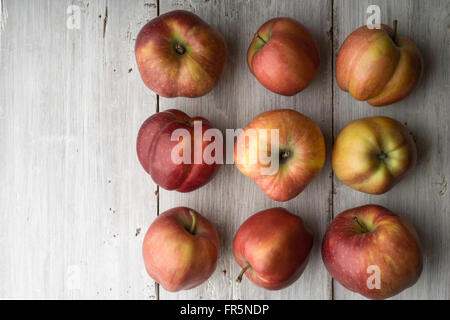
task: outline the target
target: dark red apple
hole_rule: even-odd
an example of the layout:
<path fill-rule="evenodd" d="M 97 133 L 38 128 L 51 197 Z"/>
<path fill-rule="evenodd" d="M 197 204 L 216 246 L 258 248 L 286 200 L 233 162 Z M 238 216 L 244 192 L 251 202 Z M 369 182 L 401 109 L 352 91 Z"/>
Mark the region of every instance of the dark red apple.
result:
<path fill-rule="evenodd" d="M 419 240 L 416 232 L 411 224 L 403 218 L 378 205 L 368 205 L 344 211 L 335 218 L 329 227 L 324 237 L 322 245 L 322 257 L 326 267 L 334 279 L 346 288 L 352 291 L 357 292 L 370 299 L 384 299 L 395 295 L 416 283 L 422 271 L 422 255 Z"/>
<path fill-rule="evenodd" d="M 239 229 L 234 239 L 234 255 L 237 262 L 243 269 L 238 278 L 238 282 L 240 282 L 244 273 L 255 285 L 271 290 L 277 290 L 287 287 L 299 278 L 305 269 L 313 243 L 313 234 L 304 224 L 301 218 L 293 214 L 282 208 L 273 208 L 256 213 L 243 223 Z"/>
<path fill-rule="evenodd" d="M 203 96 L 214 88 L 218 82 L 226 64 L 227 48 L 223 36 L 193 13 L 181 10 L 176 10 L 164 14 L 152 20 L 143 27 L 136 39 L 135 53 L 140 73 L 145 84 L 156 93 L 165 97 L 196 97 Z"/>
<path fill-rule="evenodd" d="M 214 225 L 194 210 L 184 207 L 177 207 L 164 212 L 152 223 L 145 236 L 143 244 L 143 257 L 146 270 L 149 275 L 164 288 L 169 291 L 187 290 L 196 287 L 208 279 L 214 271 L 218 257 L 218 235 Z"/>
<path fill-rule="evenodd" d="M 205 148 L 215 140 L 207 141 L 203 139 L 203 133 L 212 127 L 206 119 L 199 117 L 191 118 L 183 112 L 173 109 L 151 115 L 143 124 L 138 134 L 137 143 L 137 153 L 139 161 L 143 167 L 151 176 L 155 183 L 167 190 L 176 190 L 180 192 L 189 192 L 202 186 L 211 180 L 217 171 L 219 164 L 206 164 L 202 156 L 201 163 L 196 164 L 194 157 L 195 155 L 194 140 L 197 139 L 197 143 L 202 146 L 202 155 Z M 181 141 L 187 149 L 190 144 L 191 155 L 189 163 L 184 162 L 180 163 L 174 162 L 172 156 L 172 150 L 178 146 Z M 184 138 L 174 141 L 172 135 L 176 129 L 184 129 L 188 131 L 190 135 L 189 141 L 184 141 Z M 201 135 L 199 136 L 194 134 L 194 121 L 201 121 Z"/>

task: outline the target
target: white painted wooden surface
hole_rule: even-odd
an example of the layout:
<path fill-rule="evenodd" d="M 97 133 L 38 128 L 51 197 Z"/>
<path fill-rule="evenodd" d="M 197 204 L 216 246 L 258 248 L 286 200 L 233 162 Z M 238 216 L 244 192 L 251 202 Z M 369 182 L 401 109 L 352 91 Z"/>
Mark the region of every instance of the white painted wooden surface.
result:
<path fill-rule="evenodd" d="M 133 5 L 117 0 L 108 0 L 108 22 L 104 39 L 103 32 L 106 1 L 86 1 L 2 0 L 3 17 L 7 16 L 1 35 L 0 92 L 1 117 L 0 122 L 0 178 L 3 184 L 0 196 L 0 298 L 155 298 L 154 282 L 145 275 L 140 251 L 144 230 L 156 216 L 155 186 L 148 178 L 137 162 L 135 151 L 136 134 L 142 121 L 155 111 L 155 95 L 144 88 L 135 65 L 133 38 L 146 20 L 156 15 L 156 8 L 144 6 L 144 1 L 134 1 Z M 80 30 L 68 30 L 66 8 L 74 2 L 81 10 Z M 138 227 L 143 231 L 136 236 Z"/>
<path fill-rule="evenodd" d="M 0 298 L 22 298 L 249 299 L 356 299 L 360 297 L 347 291 L 331 280 L 322 263 L 320 255 L 321 239 L 332 216 L 345 209 L 370 202 L 379 203 L 407 216 L 414 223 L 422 239 L 426 256 L 424 272 L 418 284 L 395 298 L 450 298 L 449 197 L 447 190 L 449 167 L 448 133 L 449 113 L 449 0 L 428 1 L 284 0 L 277 1 L 161 0 L 160 5 L 154 0 L 91 0 L 75 1 L 39 0 L 0 0 L 0 178 L 4 185 L 0 193 Z M 260 112 L 289 106 L 307 115 L 319 124 L 327 140 L 327 162 L 322 172 L 301 195 L 285 204 L 269 200 L 255 183 L 242 175 L 232 166 L 223 166 L 215 179 L 205 187 L 186 195 L 160 190 L 158 199 L 154 194 L 156 187 L 141 168 L 135 156 L 135 138 L 142 121 L 155 112 L 173 107 L 207 118 L 220 129 L 241 128 Z M 134 59 L 134 39 L 144 23 L 157 15 L 158 9 L 162 13 L 175 9 L 191 10 L 222 32 L 230 49 L 225 73 L 219 85 L 209 95 L 196 99 L 158 99 L 142 84 Z M 399 21 L 399 32 L 415 41 L 423 52 L 426 64 L 425 76 L 416 91 L 405 100 L 392 106 L 376 109 L 354 100 L 333 82 L 332 60 L 342 42 L 349 33 L 364 23 L 368 4 L 380 4 L 383 22 L 388 23 L 396 17 Z M 389 193 L 381 196 L 367 196 L 350 189 L 332 177 L 329 156 L 333 137 L 349 120 L 372 115 L 388 115 L 406 123 L 416 137 L 420 155 L 417 169 Z M 144 233 L 157 214 L 177 205 L 189 206 L 198 210 L 216 224 L 222 244 L 217 270 L 207 283 L 191 291 L 170 294 L 155 284 L 145 273 L 141 256 L 141 244 Z M 232 240 L 240 224 L 253 213 L 274 206 L 282 206 L 302 216 L 315 233 L 315 244 L 310 261 L 302 277 L 288 289 L 272 292 L 255 287 L 246 278 L 240 285 L 234 282 L 239 270 L 232 255 Z M 264 21 L 277 16 L 290 16 L 302 22 L 318 41 L 321 58 L 320 71 L 308 89 L 293 97 L 283 97 L 265 90 L 248 71 L 245 55 L 253 34 Z M 77 5 L 81 11 L 80 29 L 70 30 L 66 27 L 69 5 Z M 104 32 L 106 6 L 108 17 Z"/>

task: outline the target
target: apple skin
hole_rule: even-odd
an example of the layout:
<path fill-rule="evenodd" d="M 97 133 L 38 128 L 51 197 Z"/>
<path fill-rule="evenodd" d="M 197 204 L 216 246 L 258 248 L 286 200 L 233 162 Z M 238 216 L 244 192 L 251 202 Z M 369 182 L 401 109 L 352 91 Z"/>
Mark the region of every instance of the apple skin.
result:
<path fill-rule="evenodd" d="M 199 117 L 191 118 L 182 111 L 172 109 L 166 111 L 157 113 L 148 118 L 142 125 L 139 131 L 137 139 L 137 153 L 139 161 L 146 172 L 150 174 L 154 182 L 166 190 L 175 190 L 181 192 L 190 192 L 206 184 L 214 177 L 218 170 L 220 164 L 206 164 L 203 159 L 201 164 L 194 164 L 194 121 L 202 121 L 202 136 L 205 131 L 211 128 L 210 124 L 206 119 Z M 191 135 L 191 164 L 184 163 L 178 164 L 174 163 L 171 158 L 172 149 L 180 142 L 171 140 L 172 134 L 176 129 L 185 129 L 189 131 Z M 214 141 L 208 141 L 202 140 L 202 153 L 208 145 Z"/>
<path fill-rule="evenodd" d="M 245 144 L 245 152 L 240 156 L 238 152 L 238 143 L 235 144 L 235 150 L 234 154 L 236 167 L 245 175 L 253 179 L 270 198 L 280 202 L 287 201 L 297 196 L 317 174 L 323 167 L 325 160 L 325 142 L 320 128 L 309 118 L 294 110 L 288 109 L 281 109 L 262 113 L 253 119 L 243 130 L 239 136 L 243 136 L 247 130 L 252 129 L 257 130 L 257 140 L 253 143 L 247 138 Z M 280 158 L 286 150 L 290 155 L 285 159 L 280 159 L 279 170 L 274 174 L 270 175 L 262 174 L 261 169 L 269 166 L 259 162 L 255 164 L 251 162 L 251 154 L 259 154 L 259 146 L 262 142 L 259 130 L 266 130 L 279 129 L 279 138 Z M 270 138 L 267 142 L 267 150 L 271 150 Z M 269 138 L 270 133 L 266 133 Z"/>
<path fill-rule="evenodd" d="M 422 270 L 422 254 L 419 239 L 416 232 L 411 224 L 403 218 L 378 205 L 368 205 L 350 209 L 339 214 L 332 222 L 327 230 L 322 243 L 322 256 L 324 264 L 331 276 L 347 289 L 358 293 L 370 299 L 384 299 L 394 296 L 417 282 Z M 366 282 L 373 272 L 368 272 L 367 268 L 372 265 L 378 266 L 380 270 L 380 289 L 369 289 Z M 362 234 L 362 229 L 354 219 L 354 216 L 364 226 L 370 231 Z"/>
<path fill-rule="evenodd" d="M 392 118 L 384 117 L 372 117 L 351 121 L 339 134 L 334 145 L 332 155 L 332 166 L 337 177 L 345 184 L 356 190 L 372 194 L 381 194 L 387 192 L 396 184 L 415 166 L 417 155 L 415 143 L 409 131 L 400 123 Z"/>
<path fill-rule="evenodd" d="M 368 29 L 366 25 L 359 28 L 349 35 L 342 45 L 338 53 L 335 70 L 337 83 L 341 89 L 349 93 L 357 100 L 366 101 L 373 106 L 382 106 L 394 103 L 404 98 L 411 92 L 418 82 L 421 76 L 423 68 L 423 59 L 420 52 L 414 43 L 405 37 L 396 35 L 393 42 L 394 31 L 386 25 L 381 25 L 381 29 Z"/>
<path fill-rule="evenodd" d="M 313 233 L 306 227 L 301 218 L 293 214 L 282 208 L 273 208 L 256 213 L 243 223 L 236 234 L 234 240 L 234 253 L 235 259 L 240 266 L 244 269 L 249 263 L 251 267 L 245 271 L 245 275 L 256 285 L 271 290 L 278 290 L 287 287 L 298 279 L 301 275 L 306 267 L 311 249 L 313 245 Z"/>
<path fill-rule="evenodd" d="M 181 96 L 193 98 L 203 96 L 214 88 L 218 82 L 226 64 L 227 48 L 225 41 L 221 34 L 194 14 L 184 10 L 175 10 L 155 18 L 145 25 L 139 33 L 136 40 L 135 53 L 138 67 L 143 81 L 151 90 L 160 95 L 168 98 Z"/>
<path fill-rule="evenodd" d="M 183 290 L 187 290 L 198 286 L 208 279 L 215 270 L 218 257 L 218 247 L 219 245 L 218 234 L 213 224 L 190 208 L 182 207 L 178 207 L 169 210 L 161 214 L 157 217 L 149 228 L 145 236 L 143 244 L 143 257 L 146 270 L 148 274 L 166 290 L 172 292 Z M 193 221 L 192 212 L 195 213 L 196 225 L 193 235 L 190 231 Z"/>
<path fill-rule="evenodd" d="M 248 49 L 247 56 L 247 61 L 250 71 L 265 88 L 280 95 L 291 96 L 301 91 L 307 87 L 316 74 L 320 64 L 319 52 L 315 41 L 307 29 L 300 23 L 290 18 L 275 18 L 266 22 L 259 28 L 252 41 Z"/>

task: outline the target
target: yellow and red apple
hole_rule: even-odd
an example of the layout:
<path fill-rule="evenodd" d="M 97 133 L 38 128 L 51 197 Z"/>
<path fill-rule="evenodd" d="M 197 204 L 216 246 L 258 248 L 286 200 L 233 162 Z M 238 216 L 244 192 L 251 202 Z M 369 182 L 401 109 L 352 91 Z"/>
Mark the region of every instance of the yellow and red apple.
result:
<path fill-rule="evenodd" d="M 320 64 L 320 59 L 318 49 L 315 41 L 307 29 L 300 23 L 290 18 L 275 18 L 268 21 L 261 26 L 256 33 L 248 49 L 247 56 L 247 60 L 250 71 L 264 87 L 271 91 L 282 95 L 291 96 L 301 91 L 307 87 L 316 74 Z"/>
<path fill-rule="evenodd" d="M 391 212 L 386 208 L 376 205 L 368 205 L 351 209 L 341 213 L 332 221 L 325 234 L 322 245 L 322 256 L 324 264 L 333 278 L 346 288 L 371 299 L 385 299 L 397 294 L 416 283 L 422 271 L 422 253 L 418 236 L 412 225 L 404 218 Z"/>
<path fill-rule="evenodd" d="M 143 257 L 146 270 L 149 275 L 165 289 L 172 292 L 194 288 L 206 281 L 215 270 L 218 257 L 218 235 L 214 225 L 201 215 L 190 208 L 178 207 L 169 210 L 158 216 L 149 228 L 145 236 L 143 244 Z"/>
<path fill-rule="evenodd" d="M 397 34 L 397 24 L 395 20 L 393 29 L 386 25 L 381 25 L 381 29 L 370 29 L 366 26 L 362 26 L 349 35 L 343 43 L 338 53 L 335 70 L 337 83 L 341 89 L 350 93 L 355 99 L 366 101 L 373 106 L 382 106 L 394 103 L 404 98 L 413 90 L 420 78 L 423 68 L 423 60 L 420 52 L 415 44 L 410 40 Z"/>
<path fill-rule="evenodd" d="M 137 153 L 139 161 L 146 172 L 149 173 L 155 183 L 167 190 L 175 190 L 181 192 L 190 192 L 208 183 L 215 175 L 220 165 L 216 163 L 209 164 L 205 162 L 203 155 L 204 151 L 214 140 L 209 141 L 204 138 L 204 133 L 212 126 L 206 119 L 199 117 L 192 118 L 183 112 L 175 109 L 157 113 L 148 118 L 142 125 L 139 131 L 137 139 Z M 186 157 L 188 161 L 178 162 L 173 160 L 173 152 L 179 151 L 182 155 L 188 148 L 190 151 L 190 157 Z M 201 162 L 196 163 L 195 158 L 195 145 L 197 139 L 197 144 L 201 146 Z M 174 132 L 177 130 L 186 130 L 189 136 L 174 139 Z M 197 120 L 201 126 L 201 134 L 195 134 L 194 124 Z"/>
<path fill-rule="evenodd" d="M 236 234 L 234 240 L 234 255 L 237 262 L 242 268 L 241 273 L 236 281 L 240 282 L 244 274 L 256 285 L 271 290 L 277 290 L 287 287 L 299 278 L 303 272 L 307 264 L 309 255 L 313 244 L 313 233 L 306 227 L 301 218 L 293 214 L 282 208 L 273 208 L 256 213 L 244 222 Z"/>
<path fill-rule="evenodd" d="M 317 174 L 323 167 L 325 160 L 325 142 L 321 131 L 314 121 L 294 110 L 288 109 L 281 109 L 263 113 L 254 118 L 243 130 L 238 136 L 234 154 L 236 167 L 245 175 L 253 179 L 270 198 L 277 201 L 287 201 L 298 195 Z M 269 173 L 267 169 L 274 163 L 269 164 L 260 157 L 264 148 L 272 159 L 278 160 L 278 167 Z M 278 132 L 278 143 L 272 140 L 272 132 Z M 254 133 L 255 139 L 252 139 L 250 132 Z M 277 154 L 271 154 L 273 149 Z"/>
<path fill-rule="evenodd" d="M 180 96 L 193 98 L 203 96 L 215 87 L 225 67 L 227 54 L 227 47 L 222 35 L 193 13 L 181 10 L 175 10 L 159 16 L 146 24 L 139 33 L 136 40 L 135 51 L 137 63 L 143 81 L 153 92 L 165 97 L 176 97 Z"/>
<path fill-rule="evenodd" d="M 335 174 L 343 183 L 355 189 L 366 193 L 375 194 L 385 193 L 401 180 L 415 165 L 417 156 L 416 146 L 410 133 L 402 124 L 392 118 L 384 117 L 372 117 L 352 121 L 340 132 L 334 144 L 332 155 L 332 165 Z"/>

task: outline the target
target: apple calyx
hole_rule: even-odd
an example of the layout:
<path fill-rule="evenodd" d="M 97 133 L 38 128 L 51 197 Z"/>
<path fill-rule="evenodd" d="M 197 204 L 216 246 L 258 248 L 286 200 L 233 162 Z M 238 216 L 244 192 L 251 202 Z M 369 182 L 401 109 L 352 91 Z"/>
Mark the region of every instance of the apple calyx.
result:
<path fill-rule="evenodd" d="M 361 233 L 364 233 L 362 234 L 369 232 L 369 230 L 364 224 L 360 223 L 360 221 L 356 218 L 358 217 L 354 216 L 353 219 L 358 225 L 361 229 Z"/>
<path fill-rule="evenodd" d="M 279 153 L 279 160 L 280 164 L 284 164 L 291 158 L 293 153 L 292 150 L 288 149 L 281 149 Z"/>
<path fill-rule="evenodd" d="M 291 154 L 290 150 L 284 150 L 280 152 L 280 160 L 284 160 L 288 159 L 291 155 Z"/>
<path fill-rule="evenodd" d="M 196 215 L 197 215 L 195 211 L 191 210 L 189 211 L 192 218 L 192 222 L 191 227 L 189 231 L 190 233 L 194 235 L 195 234 L 196 226 L 197 218 L 196 220 Z"/>
<path fill-rule="evenodd" d="M 182 55 L 186 52 L 186 48 L 179 42 L 177 40 L 174 45 L 174 49 L 177 54 L 181 56 Z"/>
<path fill-rule="evenodd" d="M 383 161 L 388 158 L 388 154 L 387 154 L 383 151 L 380 152 L 376 155 L 378 159 L 378 160 Z"/>
<path fill-rule="evenodd" d="M 248 264 L 243 268 L 242 269 L 239 275 L 236 280 L 237 283 L 240 283 L 242 280 L 243 276 L 248 269 L 252 267 L 250 266 L 252 265 Z"/>

